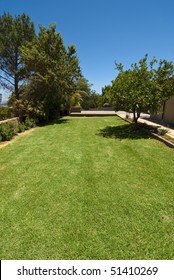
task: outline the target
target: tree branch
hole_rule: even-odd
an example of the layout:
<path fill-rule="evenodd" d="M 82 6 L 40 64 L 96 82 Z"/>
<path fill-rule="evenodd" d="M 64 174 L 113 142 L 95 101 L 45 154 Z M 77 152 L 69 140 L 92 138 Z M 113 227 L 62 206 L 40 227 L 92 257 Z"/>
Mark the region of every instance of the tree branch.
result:
<path fill-rule="evenodd" d="M 0 70 L 2 71 L 7 75 L 14 79 L 14 75 L 10 74 L 2 67 Z"/>
<path fill-rule="evenodd" d="M 5 80 L 10 83 L 10 84 L 14 86 L 14 84 L 8 79 L 0 75 L 0 79 L 1 78 Z"/>

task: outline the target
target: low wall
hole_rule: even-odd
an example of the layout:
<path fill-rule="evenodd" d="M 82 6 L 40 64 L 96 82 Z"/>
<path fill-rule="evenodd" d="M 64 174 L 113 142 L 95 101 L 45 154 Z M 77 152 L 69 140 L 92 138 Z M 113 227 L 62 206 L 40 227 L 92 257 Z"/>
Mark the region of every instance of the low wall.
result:
<path fill-rule="evenodd" d="M 81 107 L 72 106 L 71 109 L 72 114 L 74 112 L 81 112 Z"/>
<path fill-rule="evenodd" d="M 0 124 L 10 122 L 18 122 L 19 120 L 19 118 L 17 117 L 13 118 L 12 118 L 0 121 Z"/>
<path fill-rule="evenodd" d="M 113 107 L 102 107 L 100 108 L 90 108 L 89 111 L 115 111 Z"/>

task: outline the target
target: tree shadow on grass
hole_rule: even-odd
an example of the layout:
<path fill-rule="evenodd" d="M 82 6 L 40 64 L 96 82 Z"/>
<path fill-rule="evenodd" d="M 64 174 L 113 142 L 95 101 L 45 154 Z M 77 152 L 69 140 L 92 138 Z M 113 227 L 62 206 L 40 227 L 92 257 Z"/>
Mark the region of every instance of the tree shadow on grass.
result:
<path fill-rule="evenodd" d="M 115 126 L 108 126 L 103 129 L 100 130 L 98 134 L 99 135 L 103 137 L 109 138 L 113 138 L 121 140 L 124 139 L 146 139 L 151 138 L 151 137 L 148 132 L 144 131 L 142 127 L 139 125 L 135 126 L 134 124 L 125 124 L 127 125 Z"/>
<path fill-rule="evenodd" d="M 58 124 L 65 124 L 69 122 L 70 120 L 69 119 L 65 119 L 62 117 L 61 117 L 56 120 L 51 121 L 42 123 L 38 126 L 46 126 Z"/>
<path fill-rule="evenodd" d="M 67 119 L 66 119 L 62 117 L 63 118 L 60 118 L 54 121 L 53 124 L 64 124 L 69 122 L 71 120 Z"/>

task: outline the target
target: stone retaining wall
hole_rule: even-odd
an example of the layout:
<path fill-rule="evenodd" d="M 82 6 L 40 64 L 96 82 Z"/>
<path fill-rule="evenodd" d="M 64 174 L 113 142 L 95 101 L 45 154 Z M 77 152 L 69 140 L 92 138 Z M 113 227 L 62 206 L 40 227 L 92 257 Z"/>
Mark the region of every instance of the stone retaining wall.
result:
<path fill-rule="evenodd" d="M 13 118 L 12 118 L 0 121 L 0 124 L 10 122 L 18 122 L 19 120 L 19 118 L 17 117 Z"/>

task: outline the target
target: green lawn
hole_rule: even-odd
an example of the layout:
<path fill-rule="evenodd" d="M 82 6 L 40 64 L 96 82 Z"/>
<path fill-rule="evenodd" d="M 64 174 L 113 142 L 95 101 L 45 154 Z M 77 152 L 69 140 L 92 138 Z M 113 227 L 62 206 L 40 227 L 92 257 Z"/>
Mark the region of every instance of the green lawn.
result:
<path fill-rule="evenodd" d="M 55 124 L 37 128 L 30 134 L 17 140 L 0 150 L 0 201 L 1 213 L 0 218 L 1 222 L 1 244 L 0 259 L 174 259 L 174 151 L 158 141 L 148 138 L 136 131 L 131 131 L 130 126 L 122 120 L 116 117 L 74 118 L 66 117 Z"/>

